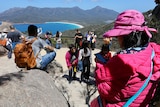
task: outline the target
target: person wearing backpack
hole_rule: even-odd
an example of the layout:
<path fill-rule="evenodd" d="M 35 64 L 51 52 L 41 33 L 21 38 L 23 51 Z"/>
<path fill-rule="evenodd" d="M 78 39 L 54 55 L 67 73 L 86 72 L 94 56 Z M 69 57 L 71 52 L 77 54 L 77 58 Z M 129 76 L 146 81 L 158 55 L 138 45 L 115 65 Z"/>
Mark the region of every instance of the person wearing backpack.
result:
<path fill-rule="evenodd" d="M 91 107 L 148 107 L 150 102 L 154 95 L 159 81 L 160 83 L 160 45 L 150 41 L 152 36 L 151 32 L 158 32 L 153 28 L 149 28 L 146 24 L 145 26 L 145 21 L 144 17 L 142 13 L 136 10 L 126 10 L 118 15 L 117 19 L 115 21 L 114 28 L 106 32 L 103 36 L 108 38 L 109 37 L 116 37 L 120 46 L 121 50 L 106 63 L 103 65 L 97 64 L 95 72 L 96 84 L 99 93 L 99 97 L 91 101 Z"/>
<path fill-rule="evenodd" d="M 69 72 L 69 83 L 71 83 L 72 79 L 76 79 L 77 66 L 78 62 L 78 51 L 75 46 L 74 44 L 70 44 L 69 47 L 69 49 L 66 53 L 65 58 L 66 62 Z M 73 77 L 72 75 L 73 73 Z"/>
<path fill-rule="evenodd" d="M 31 40 L 35 39 L 36 40 L 32 43 L 32 47 L 34 54 L 34 55 L 36 58 L 36 68 L 38 68 L 44 70 L 45 70 L 48 64 L 52 62 L 55 58 L 56 56 L 56 51 L 55 53 L 54 48 L 46 43 L 45 40 L 42 39 L 38 37 L 37 36 L 38 32 L 37 34 L 37 28 L 38 30 L 37 26 L 33 25 L 29 25 L 28 28 L 28 37 L 26 37 L 27 40 Z M 43 57 L 40 53 L 40 52 L 42 49 L 47 50 L 48 54 L 47 52 Z M 49 51 L 51 52 L 48 52 Z"/>
<path fill-rule="evenodd" d="M 83 40 L 82 47 L 79 51 L 79 55 L 78 60 L 81 61 L 82 61 L 82 65 L 83 67 L 81 75 L 81 82 L 85 79 L 89 80 L 90 72 L 90 64 L 92 63 L 91 52 L 90 47 L 89 49 L 89 44 L 87 40 L 85 40 L 84 42 Z"/>

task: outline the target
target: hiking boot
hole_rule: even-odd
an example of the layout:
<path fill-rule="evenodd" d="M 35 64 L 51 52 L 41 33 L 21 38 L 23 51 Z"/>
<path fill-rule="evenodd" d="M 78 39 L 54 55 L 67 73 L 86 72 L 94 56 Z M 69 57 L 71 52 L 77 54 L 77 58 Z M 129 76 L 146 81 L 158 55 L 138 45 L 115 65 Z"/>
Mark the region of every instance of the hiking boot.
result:
<path fill-rule="evenodd" d="M 73 77 L 74 80 L 77 79 L 76 74 L 76 72 L 74 72 Z"/>
<path fill-rule="evenodd" d="M 78 78 L 74 77 L 73 76 L 73 80 L 76 80 Z"/>
<path fill-rule="evenodd" d="M 70 84 L 72 80 L 69 80 L 69 84 Z"/>

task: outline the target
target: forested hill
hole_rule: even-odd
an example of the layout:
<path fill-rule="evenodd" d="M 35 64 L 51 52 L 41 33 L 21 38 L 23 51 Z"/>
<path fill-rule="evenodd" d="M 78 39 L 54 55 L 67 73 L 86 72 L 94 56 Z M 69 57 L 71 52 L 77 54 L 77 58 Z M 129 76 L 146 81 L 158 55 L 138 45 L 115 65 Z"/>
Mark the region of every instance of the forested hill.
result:
<path fill-rule="evenodd" d="M 99 49 L 103 43 L 103 39 L 102 41 L 103 36 L 102 35 L 107 31 L 112 28 L 113 28 L 114 22 L 111 23 L 107 24 L 102 24 L 92 25 L 85 27 L 81 29 L 80 29 L 83 35 L 84 33 L 84 35 L 88 32 L 86 31 L 90 31 L 91 30 L 95 32 L 97 36 L 97 41 L 96 45 Z M 159 37 L 160 33 L 160 19 L 156 19 L 155 17 L 151 15 L 152 11 L 153 10 L 148 10 L 148 11 L 143 13 L 145 17 L 147 26 L 153 28 L 157 29 L 158 31 L 158 33 L 152 33 L 153 36 L 152 37 L 151 41 L 153 41 L 160 44 L 160 35 Z M 67 31 L 63 32 L 63 36 L 72 36 L 73 38 L 75 31 L 76 30 L 69 30 L 71 31 Z M 118 47 L 116 43 L 118 42 L 113 42 L 112 44 L 112 48 L 114 48 L 113 50 Z"/>
<path fill-rule="evenodd" d="M 30 7 L 22 8 L 12 8 L 3 12 L 4 13 L 0 13 L 0 21 L 7 21 L 15 23 L 36 23 L 49 22 L 60 21 L 75 22 L 83 24 L 81 25 L 88 24 L 93 24 L 104 23 L 105 21 L 114 20 L 118 14 L 116 11 L 105 8 L 103 8 L 99 6 L 96 7 L 88 10 L 84 10 L 78 7 L 68 8 L 40 8 L 34 7 L 28 6 Z"/>

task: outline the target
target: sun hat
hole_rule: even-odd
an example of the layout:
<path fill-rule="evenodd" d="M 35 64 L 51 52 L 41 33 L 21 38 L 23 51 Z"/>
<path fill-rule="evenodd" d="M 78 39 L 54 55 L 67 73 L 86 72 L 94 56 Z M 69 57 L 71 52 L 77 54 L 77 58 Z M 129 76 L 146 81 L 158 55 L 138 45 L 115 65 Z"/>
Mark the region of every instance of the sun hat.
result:
<path fill-rule="evenodd" d="M 115 21 L 114 28 L 104 33 L 103 37 L 110 37 L 121 36 L 130 34 L 132 32 L 141 31 L 145 31 L 147 35 L 151 38 L 152 36 L 150 32 L 149 31 L 157 32 L 156 29 L 152 28 L 147 28 L 149 27 L 144 25 L 145 23 L 144 17 L 142 13 L 136 10 L 127 10 L 119 14 L 116 20 Z"/>

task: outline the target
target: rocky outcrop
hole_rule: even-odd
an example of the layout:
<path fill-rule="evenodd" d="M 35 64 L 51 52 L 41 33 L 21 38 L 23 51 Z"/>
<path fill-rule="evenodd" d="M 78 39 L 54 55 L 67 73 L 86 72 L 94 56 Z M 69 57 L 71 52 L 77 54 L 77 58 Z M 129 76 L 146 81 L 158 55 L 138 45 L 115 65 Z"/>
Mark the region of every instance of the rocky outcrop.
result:
<path fill-rule="evenodd" d="M 0 56 L 3 56 L 7 54 L 7 49 L 0 45 Z"/>
<path fill-rule="evenodd" d="M 65 98 L 62 94 L 56 87 L 53 81 L 51 76 L 49 76 L 46 72 L 36 69 L 32 69 L 34 70 L 23 71 L 19 71 L 21 72 L 7 74 L 0 77 L 0 107 L 68 107 L 68 104 Z"/>
<path fill-rule="evenodd" d="M 54 60 L 55 61 L 53 61 L 49 64 L 48 65 L 46 70 L 47 74 L 48 72 L 50 76 L 54 77 L 56 75 L 54 74 L 63 73 L 63 69 L 62 65 L 58 63 L 58 62 Z"/>

